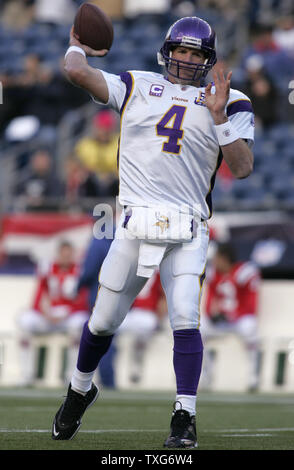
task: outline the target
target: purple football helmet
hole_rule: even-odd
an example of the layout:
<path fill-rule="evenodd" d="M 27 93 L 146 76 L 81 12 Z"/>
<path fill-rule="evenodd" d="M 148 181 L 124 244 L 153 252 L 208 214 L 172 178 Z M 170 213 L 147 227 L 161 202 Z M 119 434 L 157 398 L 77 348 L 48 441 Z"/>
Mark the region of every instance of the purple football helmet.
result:
<path fill-rule="evenodd" d="M 168 31 L 163 45 L 158 54 L 158 62 L 160 65 L 164 65 L 169 74 L 177 78 L 180 78 L 184 80 L 194 81 L 206 76 L 210 69 L 213 67 L 217 60 L 216 55 L 216 36 L 214 31 L 207 22 L 197 17 L 184 17 L 173 24 Z M 195 64 L 191 62 L 181 61 L 172 58 L 172 50 L 178 46 L 183 46 L 200 50 L 205 54 L 205 60 L 203 64 Z M 181 78 L 179 75 L 180 69 L 194 69 L 194 74 L 192 78 Z M 176 73 L 170 72 L 171 65 L 175 66 Z"/>

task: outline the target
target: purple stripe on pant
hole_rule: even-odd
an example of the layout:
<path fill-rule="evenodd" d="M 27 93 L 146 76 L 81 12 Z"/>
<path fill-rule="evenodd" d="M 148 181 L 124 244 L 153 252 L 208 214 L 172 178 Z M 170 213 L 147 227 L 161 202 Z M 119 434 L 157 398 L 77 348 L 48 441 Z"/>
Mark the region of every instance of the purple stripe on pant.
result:
<path fill-rule="evenodd" d="M 196 395 L 201 372 L 203 353 L 203 345 L 200 331 L 196 329 L 188 329 L 186 330 L 180 330 L 174 331 L 174 348 L 173 363 L 176 377 L 177 389 L 177 394 L 190 395 Z"/>

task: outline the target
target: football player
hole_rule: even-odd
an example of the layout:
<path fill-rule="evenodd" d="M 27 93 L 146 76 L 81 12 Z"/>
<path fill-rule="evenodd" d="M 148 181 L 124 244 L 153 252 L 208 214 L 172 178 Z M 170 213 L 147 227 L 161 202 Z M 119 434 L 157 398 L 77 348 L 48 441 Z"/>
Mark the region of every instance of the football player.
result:
<path fill-rule="evenodd" d="M 103 56 L 107 51 L 95 51 L 83 45 L 75 38 L 72 30 L 69 48 L 65 57 L 65 71 L 74 84 L 87 90 L 96 102 L 106 104 L 121 114 L 121 128 L 119 148 L 119 200 L 124 209 L 113 243 L 100 272 L 100 290 L 89 323 L 85 325 L 81 339 L 78 361 L 68 391 L 67 397 L 55 416 L 52 432 L 53 439 L 71 439 L 79 429 L 83 413 L 97 398 L 98 390 L 92 383 L 93 374 L 101 358 L 109 347 L 114 333 L 122 322 L 135 298 L 155 269 L 159 266 L 162 285 L 167 299 L 169 317 L 174 337 L 174 353 L 173 360 L 177 388 L 170 432 L 164 444 L 167 448 L 192 448 L 197 446 L 195 419 L 197 387 L 201 371 L 203 348 L 199 326 L 199 304 L 204 276 L 209 236 L 207 222 L 212 212 L 211 195 L 217 170 L 223 157 L 236 178 L 246 178 L 253 169 L 253 155 L 250 149 L 254 134 L 252 108 L 249 98 L 239 91 L 230 89 L 231 73 L 214 73 L 214 82 L 204 86 L 202 81 L 216 62 L 216 35 L 208 23 L 197 17 L 184 17 L 170 27 L 158 56 L 159 64 L 164 66 L 164 74 L 138 71 L 127 71 L 118 76 L 90 67 L 85 56 Z"/>

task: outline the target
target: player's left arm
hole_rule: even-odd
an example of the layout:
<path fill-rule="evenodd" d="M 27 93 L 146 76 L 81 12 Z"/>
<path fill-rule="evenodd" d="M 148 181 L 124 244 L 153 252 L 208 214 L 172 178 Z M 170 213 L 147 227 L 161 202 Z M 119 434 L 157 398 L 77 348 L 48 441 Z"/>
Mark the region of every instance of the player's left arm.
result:
<path fill-rule="evenodd" d="M 228 117 L 226 113 L 226 106 L 229 98 L 230 88 L 230 83 L 232 72 L 229 72 L 226 78 L 223 72 L 218 73 L 214 72 L 213 74 L 215 89 L 215 94 L 211 94 L 212 83 L 208 84 L 205 91 L 206 95 L 205 103 L 213 119 L 215 125 L 223 124 L 228 121 Z M 250 175 L 253 169 L 253 162 L 254 158 L 252 152 L 247 144 L 243 139 L 239 138 L 233 142 L 226 145 L 221 145 L 222 154 L 232 173 L 237 178 L 245 178 Z"/>
<path fill-rule="evenodd" d="M 254 314 L 258 314 L 259 301 L 260 279 L 259 275 L 258 274 L 254 276 L 253 276 L 248 283 L 246 287 L 247 287 L 246 300 L 247 305 L 248 313 Z"/>

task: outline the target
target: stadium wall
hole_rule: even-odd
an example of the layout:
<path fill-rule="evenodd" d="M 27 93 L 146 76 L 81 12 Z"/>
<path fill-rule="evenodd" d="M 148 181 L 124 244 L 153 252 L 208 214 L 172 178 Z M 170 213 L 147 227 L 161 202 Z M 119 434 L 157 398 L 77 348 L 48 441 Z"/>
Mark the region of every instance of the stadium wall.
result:
<path fill-rule="evenodd" d="M 275 281 L 263 280 L 261 288 L 259 315 L 259 330 L 261 357 L 261 375 L 260 390 L 267 391 L 292 392 L 294 388 L 294 326 L 293 315 L 294 281 Z M 0 283 L 0 357 L 0 386 L 19 385 L 20 377 L 20 370 L 18 350 L 18 343 L 19 333 L 17 325 L 17 319 L 21 312 L 29 307 L 35 285 L 35 278 L 31 276 L 0 276 Z M 227 335 L 221 339 L 211 341 L 205 348 L 215 350 L 217 357 L 216 367 L 213 383 L 213 389 L 219 391 L 237 391 L 241 392 L 246 390 L 248 366 L 244 346 L 239 339 L 231 335 Z M 167 319 L 163 330 L 155 335 L 151 341 L 146 357 L 144 375 L 142 382 L 135 386 L 140 389 L 174 389 L 175 383 L 172 365 L 172 334 Z M 133 387 L 128 378 L 128 356 L 130 352 L 130 337 L 125 335 L 118 338 L 118 352 L 116 361 L 117 379 L 118 387 L 125 389 Z M 59 374 L 51 375 L 47 381 L 41 381 L 39 385 L 52 386 L 62 385 Z M 57 338 L 50 340 L 50 346 L 54 351 L 54 346 L 58 344 Z"/>

